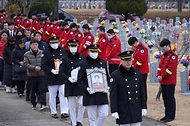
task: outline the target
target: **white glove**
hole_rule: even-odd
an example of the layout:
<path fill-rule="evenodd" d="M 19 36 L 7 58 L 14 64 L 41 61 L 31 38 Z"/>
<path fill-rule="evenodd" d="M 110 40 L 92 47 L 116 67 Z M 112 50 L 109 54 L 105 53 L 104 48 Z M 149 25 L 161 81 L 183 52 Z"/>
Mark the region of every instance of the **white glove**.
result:
<path fill-rule="evenodd" d="M 145 116 L 147 114 L 147 110 L 146 109 L 142 109 L 142 116 Z"/>
<path fill-rule="evenodd" d="M 76 68 L 71 71 L 71 77 L 75 79 L 76 81 L 77 79 L 79 67 Z"/>
<path fill-rule="evenodd" d="M 117 112 L 113 112 L 115 113 L 112 113 L 112 117 L 116 118 L 114 119 L 119 119 L 119 116 Z"/>
<path fill-rule="evenodd" d="M 53 69 L 52 68 L 51 73 L 53 73 L 55 75 L 59 74 L 59 72 L 57 70 Z"/>
<path fill-rule="evenodd" d="M 74 78 L 70 77 L 67 79 L 72 83 L 76 82 L 76 80 Z"/>
<path fill-rule="evenodd" d="M 87 88 L 87 90 L 89 93 L 90 94 L 94 94 L 96 92 L 89 89 L 91 88 Z"/>

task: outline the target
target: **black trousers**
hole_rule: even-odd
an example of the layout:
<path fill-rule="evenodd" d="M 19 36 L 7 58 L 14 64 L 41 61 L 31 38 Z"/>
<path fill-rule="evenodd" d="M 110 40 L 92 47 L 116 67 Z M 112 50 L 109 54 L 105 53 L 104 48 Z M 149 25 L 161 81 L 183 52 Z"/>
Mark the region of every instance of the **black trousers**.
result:
<path fill-rule="evenodd" d="M 174 94 L 175 92 L 175 84 L 171 84 L 169 85 L 161 85 L 162 95 L 164 103 L 165 111 L 165 115 L 166 117 L 171 119 L 175 119 L 176 103 Z"/>
<path fill-rule="evenodd" d="M 147 93 L 147 75 L 149 74 L 142 74 L 143 81 L 145 93 L 146 97 L 146 102 L 148 98 Z"/>
<path fill-rule="evenodd" d="M 17 90 L 18 96 L 20 94 L 24 94 L 25 85 L 25 81 L 23 80 L 14 80 L 13 84 L 14 82 L 16 86 L 17 84 Z"/>
<path fill-rule="evenodd" d="M 37 103 L 36 98 L 36 97 L 38 93 L 40 97 L 40 101 L 41 105 L 46 105 L 46 83 L 45 78 L 44 76 L 41 76 L 37 77 L 28 77 L 30 85 L 30 90 L 31 88 L 30 92 L 30 96 L 32 105 L 36 106 Z"/>

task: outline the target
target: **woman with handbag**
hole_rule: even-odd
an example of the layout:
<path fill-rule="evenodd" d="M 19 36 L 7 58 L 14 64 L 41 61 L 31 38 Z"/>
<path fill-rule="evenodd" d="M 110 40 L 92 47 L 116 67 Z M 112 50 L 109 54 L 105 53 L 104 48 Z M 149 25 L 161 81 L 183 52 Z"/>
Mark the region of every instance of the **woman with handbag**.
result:
<path fill-rule="evenodd" d="M 26 68 L 25 68 L 23 60 L 24 60 L 24 55 L 26 51 L 25 47 L 25 43 L 21 38 L 16 44 L 15 49 L 13 51 L 11 56 L 13 64 L 14 64 L 13 67 L 13 81 L 17 86 L 17 92 L 19 96 L 20 97 L 24 96 L 25 83 L 27 78 L 26 72 Z"/>

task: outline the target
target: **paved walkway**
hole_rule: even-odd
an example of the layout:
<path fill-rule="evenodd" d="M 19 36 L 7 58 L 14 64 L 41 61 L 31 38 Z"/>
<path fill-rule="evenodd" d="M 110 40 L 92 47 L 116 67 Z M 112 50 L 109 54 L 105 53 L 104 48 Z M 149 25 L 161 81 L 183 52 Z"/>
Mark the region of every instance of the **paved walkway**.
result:
<path fill-rule="evenodd" d="M 19 98 L 17 95 L 17 94 L 10 93 L 6 93 L 4 89 L 1 86 L 0 88 L 0 126 L 43 126 L 41 125 L 50 126 L 70 126 L 70 120 L 68 119 L 63 120 L 59 118 L 60 119 L 56 119 L 52 118 L 50 113 L 49 109 L 43 110 L 45 111 L 40 111 L 39 107 L 40 107 L 39 103 L 37 106 L 37 110 L 33 110 L 32 111 L 30 102 L 26 102 L 24 96 L 23 98 Z M 143 121 L 141 126 L 166 126 L 166 125 L 160 122 L 150 119 L 146 117 L 143 117 Z M 116 126 L 115 121 L 116 120 L 112 118 L 110 112 L 108 117 L 107 117 L 105 126 Z M 87 113 L 85 112 L 83 123 L 83 126 L 89 126 L 87 118 Z"/>

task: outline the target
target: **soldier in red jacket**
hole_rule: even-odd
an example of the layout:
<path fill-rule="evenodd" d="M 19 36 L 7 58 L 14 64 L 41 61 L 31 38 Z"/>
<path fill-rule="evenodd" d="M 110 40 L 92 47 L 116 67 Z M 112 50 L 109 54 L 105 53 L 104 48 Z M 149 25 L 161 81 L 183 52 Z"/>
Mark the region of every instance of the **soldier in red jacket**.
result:
<path fill-rule="evenodd" d="M 99 55 L 98 55 L 100 59 L 105 60 L 106 60 L 106 50 L 108 43 L 108 38 L 105 32 L 105 30 L 104 26 L 100 26 L 97 31 L 99 38 L 97 43 L 99 46 L 100 51 Z"/>
<path fill-rule="evenodd" d="M 79 47 L 79 53 L 84 56 L 88 56 L 88 50 L 86 49 L 88 45 L 89 46 L 92 45 L 94 42 L 94 36 L 91 34 L 89 25 L 87 24 L 85 24 L 81 27 L 83 28 L 84 36 L 81 43 Z"/>
<path fill-rule="evenodd" d="M 36 29 L 38 24 L 37 15 L 34 11 L 31 15 L 32 17 L 31 30 L 33 32 L 37 32 Z"/>
<path fill-rule="evenodd" d="M 48 42 L 49 40 L 53 35 L 52 32 L 53 34 L 53 30 L 57 25 L 57 18 L 52 17 L 51 19 L 50 17 L 50 22 L 52 23 L 47 24 L 46 28 L 44 32 L 44 41 Z"/>
<path fill-rule="evenodd" d="M 166 122 L 169 122 L 175 119 L 176 104 L 175 99 L 174 93 L 175 93 L 176 80 L 177 68 L 178 61 L 178 57 L 171 49 L 170 45 L 170 41 L 167 39 L 163 39 L 160 43 L 160 47 L 161 47 L 164 53 L 161 56 L 157 72 L 157 76 L 159 81 L 161 85 L 162 95 L 164 102 L 165 112 L 165 116 L 159 120 Z"/>
<path fill-rule="evenodd" d="M 61 34 L 61 35 L 59 39 L 60 45 L 66 49 L 67 50 L 69 50 L 66 38 L 68 35 L 70 30 L 68 22 L 66 22 L 66 21 L 62 23 L 63 31 Z"/>
<path fill-rule="evenodd" d="M 45 24 L 45 20 L 46 22 L 45 18 L 40 18 L 36 27 L 36 31 L 41 33 L 42 34 L 44 30 Z"/>
<path fill-rule="evenodd" d="M 148 57 L 148 50 L 146 46 L 142 43 L 138 41 L 136 37 L 130 37 L 128 41 L 128 44 L 133 47 L 134 51 L 132 64 L 134 68 L 136 68 L 140 70 L 142 74 L 143 78 L 144 87 L 146 95 L 146 100 L 147 98 L 147 84 L 146 84 L 148 72 L 149 72 Z"/>
<path fill-rule="evenodd" d="M 25 29 L 26 28 L 31 28 L 31 23 L 30 19 L 25 15 L 27 14 L 23 14 L 22 16 L 22 20 L 20 26 L 23 33 Z"/>
<path fill-rule="evenodd" d="M 65 39 L 68 43 L 69 40 L 78 40 L 78 45 L 80 45 L 82 40 L 83 35 L 78 29 L 78 27 L 76 23 L 71 23 L 70 25 L 70 29 L 68 33 L 69 34 L 65 34 L 67 35 L 65 38 Z"/>
<path fill-rule="evenodd" d="M 62 26 L 63 22 L 61 22 L 56 26 L 54 27 L 52 35 L 55 36 L 61 36 L 62 32 L 64 31 Z"/>
<path fill-rule="evenodd" d="M 106 54 L 107 59 L 109 66 L 109 72 L 110 76 L 111 74 L 114 70 L 118 69 L 120 62 L 120 57 L 117 55 L 121 53 L 121 43 L 119 39 L 115 34 L 114 30 L 113 29 L 109 29 L 107 32 L 109 40 L 107 47 Z"/>
<path fill-rule="evenodd" d="M 12 14 L 11 17 L 14 21 L 15 30 L 16 29 L 20 29 L 20 25 L 22 20 L 21 15 L 22 14 L 16 14 L 18 15 Z"/>

